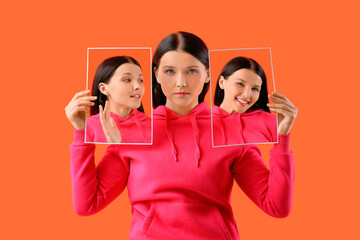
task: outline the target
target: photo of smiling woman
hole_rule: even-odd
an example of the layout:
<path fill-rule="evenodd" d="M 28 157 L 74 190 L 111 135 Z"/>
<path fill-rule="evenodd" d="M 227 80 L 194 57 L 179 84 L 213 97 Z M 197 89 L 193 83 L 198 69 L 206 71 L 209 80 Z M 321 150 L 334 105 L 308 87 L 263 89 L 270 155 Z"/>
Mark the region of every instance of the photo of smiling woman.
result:
<path fill-rule="evenodd" d="M 225 64 L 217 80 L 214 97 L 214 105 L 212 109 L 213 123 L 213 136 L 214 146 L 240 144 L 246 144 L 278 142 L 276 115 L 270 113 L 268 105 L 268 91 L 267 80 L 265 72 L 258 62 L 250 58 L 238 56 L 232 59 Z M 277 92 L 271 96 L 276 100 Z"/>
<path fill-rule="evenodd" d="M 269 96 L 266 76 L 264 71 L 260 64 L 253 59 L 245 57 L 235 57 L 225 64 L 217 80 L 214 98 L 214 105 L 212 110 L 213 122 L 213 140 L 215 146 L 222 145 L 268 143 L 273 143 L 278 141 L 278 134 L 288 134 L 296 116 L 296 109 L 292 103 L 283 95 L 275 92 Z M 275 115 L 270 113 L 270 110 L 278 114 L 278 125 Z M 275 103 L 269 103 L 268 99 L 269 98 Z"/>
<path fill-rule="evenodd" d="M 103 130 L 105 130 L 102 126 L 101 122 L 106 115 L 110 122 L 110 127 L 118 129 L 119 133 L 116 139 L 111 139 L 112 143 L 151 143 L 151 123 L 150 119 L 144 112 L 141 100 L 145 91 L 142 72 L 140 64 L 133 58 L 129 56 L 117 56 L 108 58 L 101 62 L 96 71 L 93 82 L 91 96 L 86 96 L 90 91 L 84 91 L 76 94 L 68 105 L 69 119 L 73 124 L 74 128 L 80 130 L 84 129 L 82 117 L 79 124 L 76 120 L 79 119 L 73 116 L 76 114 L 85 116 L 86 106 L 90 106 L 90 113 L 91 117 L 87 118 L 86 125 L 86 129 L 85 142 L 94 143 L 108 143 Z"/>
<path fill-rule="evenodd" d="M 230 201 L 234 179 L 251 200 L 266 213 L 277 218 L 286 217 L 290 212 L 292 200 L 294 175 L 293 154 L 289 148 L 289 135 L 280 135 L 279 141 L 270 152 L 270 162 L 271 170 L 265 165 L 258 147 L 253 145 L 217 148 L 212 148 L 211 137 L 211 113 L 204 99 L 209 87 L 209 58 L 207 46 L 199 37 L 187 32 L 176 32 L 165 37 L 158 46 L 153 56 L 153 102 L 155 109 L 153 115 L 154 133 L 153 146 L 110 145 L 96 167 L 93 151 L 94 146 L 83 141 L 83 131 L 74 130 L 75 138 L 70 148 L 71 156 L 71 173 L 74 210 L 80 215 L 89 215 L 97 213 L 119 196 L 126 187 L 132 208 L 132 216 L 129 239 L 134 240 L 145 239 L 160 240 L 194 239 L 198 240 L 219 239 L 240 239 Z M 110 120 L 105 118 L 103 121 L 109 141 L 117 136 L 117 130 L 110 127 Z"/>

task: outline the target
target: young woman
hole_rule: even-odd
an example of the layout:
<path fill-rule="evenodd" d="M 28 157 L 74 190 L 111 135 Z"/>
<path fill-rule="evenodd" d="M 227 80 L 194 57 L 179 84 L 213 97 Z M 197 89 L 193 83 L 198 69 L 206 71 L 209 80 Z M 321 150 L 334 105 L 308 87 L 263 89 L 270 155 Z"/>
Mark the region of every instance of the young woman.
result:
<path fill-rule="evenodd" d="M 99 107 L 103 109 L 106 105 L 111 117 L 111 125 L 120 130 L 121 133 L 117 139 L 112 141 L 118 143 L 151 143 L 151 123 L 150 119 L 144 112 L 141 101 L 145 91 L 143 81 L 143 77 L 140 65 L 134 58 L 127 56 L 116 56 L 104 60 L 98 67 L 96 71 L 93 83 L 91 97 L 85 97 L 89 92 L 83 92 L 76 94 L 67 107 L 67 114 L 69 119 L 73 124 L 74 128 L 81 130 L 85 129 L 83 119 L 85 115 L 86 106 L 90 106 L 90 111 L 91 117 L 87 119 L 86 128 L 86 142 L 107 142 L 100 120 Z M 80 118 L 75 116 L 80 115 Z"/>
<path fill-rule="evenodd" d="M 204 42 L 195 35 L 184 32 L 177 32 L 168 36 L 160 42 L 153 56 L 154 105 L 157 107 L 154 112 L 154 140 L 152 146 L 127 146 L 113 145 L 109 146 L 99 164 L 95 167 L 93 151 L 94 146 L 83 142 L 83 131 L 75 130 L 75 139 L 71 146 L 71 170 L 74 208 L 79 215 L 89 215 L 98 212 L 112 201 L 127 187 L 133 215 L 129 239 L 138 239 L 240 239 L 230 203 L 232 185 L 234 179 L 255 204 L 270 215 L 277 217 L 284 217 L 288 215 L 291 207 L 294 171 L 293 164 L 293 155 L 289 149 L 289 135 L 281 135 L 279 144 L 275 145 L 270 154 L 271 173 L 262 160 L 259 149 L 255 146 L 239 146 L 228 148 L 213 148 L 211 144 L 211 116 L 207 104 L 203 102 L 209 83 L 208 69 L 209 65 L 207 48 Z M 104 111 L 103 117 L 104 127 L 109 126 L 108 111 Z M 113 129 L 108 127 L 107 136 L 110 140 L 117 132 Z"/>
<path fill-rule="evenodd" d="M 268 105 L 268 96 L 266 76 L 263 69 L 255 60 L 244 57 L 235 57 L 228 62 L 223 68 L 218 78 L 214 96 L 214 101 L 215 105 L 212 110 L 213 118 L 214 145 L 226 145 L 250 143 L 277 142 L 277 125 L 276 116 L 270 113 Z M 275 102 L 280 98 L 285 99 L 282 95 L 275 93 L 270 96 Z M 289 130 L 285 131 L 280 126 L 278 134 L 287 134 Z M 286 102 L 291 105 L 289 101 Z"/>

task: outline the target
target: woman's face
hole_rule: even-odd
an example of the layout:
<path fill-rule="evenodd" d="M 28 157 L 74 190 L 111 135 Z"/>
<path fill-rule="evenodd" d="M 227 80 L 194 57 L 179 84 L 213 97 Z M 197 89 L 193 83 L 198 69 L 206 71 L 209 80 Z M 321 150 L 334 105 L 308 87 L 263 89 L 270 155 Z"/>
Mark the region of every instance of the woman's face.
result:
<path fill-rule="evenodd" d="M 205 83 L 209 82 L 209 75 L 205 65 L 200 62 L 197 58 L 186 52 L 176 50 L 167 52 L 161 57 L 158 68 L 154 69 L 157 81 L 161 86 L 163 92 L 167 99 L 166 102 L 166 106 L 181 115 L 185 114 L 198 105 L 198 98 L 203 88 Z"/>
<path fill-rule="evenodd" d="M 243 113 L 247 111 L 259 98 L 261 87 L 262 81 L 261 77 L 251 70 L 247 69 L 240 69 L 236 71 L 226 79 L 221 76 L 219 82 L 220 88 L 224 90 L 224 98 L 222 104 L 219 106 L 231 114 L 236 112 Z"/>
<path fill-rule="evenodd" d="M 143 82 L 143 76 L 140 67 L 135 64 L 131 63 L 124 63 L 117 68 L 110 79 L 108 83 L 100 83 L 99 88 L 102 93 L 106 95 L 112 110 L 116 109 L 115 112 L 123 111 L 127 112 L 137 108 L 141 106 L 141 100 L 144 94 L 145 90 Z"/>

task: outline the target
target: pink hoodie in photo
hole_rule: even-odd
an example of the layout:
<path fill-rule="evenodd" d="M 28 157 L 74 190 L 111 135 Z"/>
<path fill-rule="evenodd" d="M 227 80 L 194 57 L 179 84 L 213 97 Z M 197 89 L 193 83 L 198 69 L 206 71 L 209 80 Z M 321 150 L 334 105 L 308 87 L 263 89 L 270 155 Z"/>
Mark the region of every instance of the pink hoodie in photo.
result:
<path fill-rule="evenodd" d="M 117 126 L 120 132 L 122 139 L 121 138 L 122 143 L 151 143 L 151 121 L 149 117 L 145 113 L 141 112 L 134 108 L 129 115 L 125 118 L 122 117 L 114 113 L 110 112 L 110 116 L 114 119 Z M 92 142 L 107 143 L 107 140 L 104 134 L 102 126 L 100 120 L 99 113 L 88 118 L 86 122 L 86 142 Z"/>
<path fill-rule="evenodd" d="M 277 126 L 276 115 L 260 110 L 256 110 L 244 113 L 237 113 L 229 114 L 228 112 L 217 106 L 212 106 L 212 119 L 214 146 L 241 144 L 253 144 L 260 143 L 277 142 Z"/>

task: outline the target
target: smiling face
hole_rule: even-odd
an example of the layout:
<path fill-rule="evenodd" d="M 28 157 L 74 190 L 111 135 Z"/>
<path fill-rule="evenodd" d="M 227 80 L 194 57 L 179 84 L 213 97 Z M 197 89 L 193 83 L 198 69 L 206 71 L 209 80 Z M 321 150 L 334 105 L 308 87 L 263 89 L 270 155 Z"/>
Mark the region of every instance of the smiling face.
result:
<path fill-rule="evenodd" d="M 133 109 L 139 108 L 141 104 L 141 100 L 144 94 L 145 90 L 143 83 L 143 76 L 140 67 L 135 64 L 131 63 L 124 63 L 117 68 L 110 79 L 108 83 L 100 83 L 99 88 L 102 93 L 107 96 L 107 99 L 110 105 L 110 111 L 115 113 L 121 116 L 126 117 L 131 111 Z"/>
<path fill-rule="evenodd" d="M 247 111 L 259 98 L 262 82 L 261 77 L 251 70 L 243 68 L 236 71 L 226 79 L 221 76 L 219 80 L 219 84 L 220 88 L 224 90 L 224 97 L 223 101 L 220 106 L 222 108 L 226 111 L 231 114 L 236 112 L 243 113 Z"/>
<path fill-rule="evenodd" d="M 203 88 L 205 83 L 209 82 L 208 71 L 205 66 L 196 58 L 187 52 L 179 51 L 168 51 L 161 58 L 158 68 L 154 70 L 157 81 L 161 86 L 162 91 L 166 97 L 166 104 L 165 106 L 179 114 L 184 115 L 198 105 L 198 98 Z"/>

